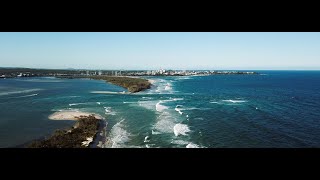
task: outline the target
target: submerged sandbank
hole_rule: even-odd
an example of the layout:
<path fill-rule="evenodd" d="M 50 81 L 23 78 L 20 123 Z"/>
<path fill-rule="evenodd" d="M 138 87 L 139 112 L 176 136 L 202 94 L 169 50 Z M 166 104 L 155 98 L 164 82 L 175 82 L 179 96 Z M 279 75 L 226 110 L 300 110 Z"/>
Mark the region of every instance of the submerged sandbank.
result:
<path fill-rule="evenodd" d="M 103 119 L 103 117 L 99 115 L 92 113 L 87 112 L 71 111 L 63 111 L 59 112 L 56 112 L 50 115 L 49 118 L 49 119 L 54 120 L 77 120 L 81 117 L 87 117 L 91 115 L 92 115 L 97 119 Z"/>

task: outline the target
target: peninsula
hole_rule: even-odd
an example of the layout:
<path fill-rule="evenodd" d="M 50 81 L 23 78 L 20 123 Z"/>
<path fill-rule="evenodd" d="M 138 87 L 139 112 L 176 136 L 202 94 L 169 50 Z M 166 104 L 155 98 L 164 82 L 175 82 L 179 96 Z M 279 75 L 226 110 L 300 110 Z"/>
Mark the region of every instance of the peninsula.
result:
<path fill-rule="evenodd" d="M 88 115 L 90 116 L 81 116 L 76 119 L 78 119 L 74 126 L 68 129 L 62 130 L 58 130 L 50 137 L 46 139 L 40 141 L 38 140 L 33 142 L 26 147 L 33 148 L 88 148 L 89 146 L 94 140 L 98 132 L 101 123 L 101 119 L 96 118 L 96 116 L 92 115 Z"/>
<path fill-rule="evenodd" d="M 117 76 L 93 76 L 89 78 L 91 79 L 102 80 L 104 80 L 112 84 L 120 86 L 125 88 L 128 89 L 129 92 L 133 93 L 138 92 L 143 90 L 148 89 L 151 87 L 151 83 L 148 80 L 140 78 L 121 77 Z"/>

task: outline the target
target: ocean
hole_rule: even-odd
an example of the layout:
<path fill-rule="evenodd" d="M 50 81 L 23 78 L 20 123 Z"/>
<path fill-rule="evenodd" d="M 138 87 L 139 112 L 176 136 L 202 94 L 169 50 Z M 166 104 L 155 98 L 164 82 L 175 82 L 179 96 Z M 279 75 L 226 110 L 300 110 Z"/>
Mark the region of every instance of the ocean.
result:
<path fill-rule="evenodd" d="M 39 138 L 48 136 L 56 130 L 66 128 L 72 125 L 75 121 L 57 121 L 49 120 L 48 116 L 57 111 L 72 110 L 96 113 L 104 117 L 107 123 L 106 138 L 102 143 L 102 147 L 111 148 L 241 148 L 291 148 L 320 147 L 320 71 L 258 71 L 260 75 L 223 75 L 201 76 L 153 77 L 144 77 L 155 81 L 151 89 L 133 94 L 98 94 L 93 91 L 101 91 L 120 92 L 128 90 L 99 80 L 79 79 L 58 79 L 53 77 L 0 79 L 0 147 L 15 147 Z"/>

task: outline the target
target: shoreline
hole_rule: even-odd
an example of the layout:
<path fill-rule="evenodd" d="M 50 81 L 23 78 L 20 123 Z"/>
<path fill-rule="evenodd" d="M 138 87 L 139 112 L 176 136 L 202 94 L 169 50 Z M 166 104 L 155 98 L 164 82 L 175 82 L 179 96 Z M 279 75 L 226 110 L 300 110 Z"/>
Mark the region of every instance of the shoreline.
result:
<path fill-rule="evenodd" d="M 91 114 L 87 116 L 81 115 L 83 116 L 75 116 L 82 112 L 74 112 L 72 119 L 70 117 L 70 112 L 58 112 L 61 113 L 68 113 L 67 117 L 56 116 L 54 120 L 77 120 L 75 124 L 69 128 L 61 130 L 56 130 L 50 137 L 41 139 L 37 139 L 26 145 L 27 148 L 98 148 L 97 141 L 102 139 L 103 130 L 107 128 L 106 127 L 107 123 L 103 119 L 102 117 L 94 114 Z"/>
<path fill-rule="evenodd" d="M 103 130 L 105 130 L 108 122 L 105 122 L 103 117 L 99 115 L 94 113 L 75 111 L 69 111 L 67 110 L 65 111 L 56 112 L 48 116 L 48 119 L 57 121 L 62 120 L 69 120 L 76 121 L 74 125 L 66 129 L 60 129 L 56 130 L 53 134 L 48 137 L 43 137 L 32 141 L 24 145 L 25 147 L 30 148 L 98 148 L 97 141 L 102 139 Z"/>
<path fill-rule="evenodd" d="M 87 112 L 73 111 L 69 111 L 68 110 L 64 111 L 56 112 L 48 116 L 49 119 L 52 120 L 58 120 L 56 121 L 63 120 L 75 120 L 73 121 L 79 120 L 79 118 L 83 117 L 87 117 L 91 115 L 95 117 L 97 119 L 104 119 L 103 117 L 97 114 Z"/>
<path fill-rule="evenodd" d="M 98 80 L 104 80 L 109 83 L 125 88 L 131 93 L 134 93 L 142 91 L 151 88 L 152 83 L 150 83 L 147 79 L 141 78 L 134 78 L 127 76 L 93 76 L 91 77 L 86 77 L 88 78 Z"/>

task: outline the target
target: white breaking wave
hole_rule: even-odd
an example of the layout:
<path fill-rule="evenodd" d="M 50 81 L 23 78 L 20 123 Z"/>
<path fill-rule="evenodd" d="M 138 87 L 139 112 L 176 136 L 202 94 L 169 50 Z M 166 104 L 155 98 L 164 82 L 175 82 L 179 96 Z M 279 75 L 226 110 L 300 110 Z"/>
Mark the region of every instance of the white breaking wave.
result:
<path fill-rule="evenodd" d="M 155 144 L 154 144 L 146 144 L 146 146 L 145 144 L 146 148 L 158 148 L 153 146 L 155 146 Z"/>
<path fill-rule="evenodd" d="M 162 133 L 152 130 L 152 135 L 155 135 L 160 134 Z"/>
<path fill-rule="evenodd" d="M 158 101 L 138 101 L 138 105 L 145 108 L 149 110 L 153 110 L 154 112 L 155 108 L 154 108 L 157 102 Z"/>
<path fill-rule="evenodd" d="M 188 148 L 200 148 L 200 146 L 196 144 L 190 143 L 185 147 Z"/>
<path fill-rule="evenodd" d="M 171 94 L 173 93 L 173 89 L 172 84 L 167 80 L 163 80 L 163 79 L 158 81 L 153 85 L 157 88 L 151 88 L 148 93 L 149 94 Z"/>
<path fill-rule="evenodd" d="M 20 96 L 23 97 L 28 97 L 37 96 L 39 94 L 29 94 L 31 95 Z"/>
<path fill-rule="evenodd" d="M 147 142 L 150 142 L 150 140 L 149 136 L 146 136 L 144 140 L 145 144 Z"/>
<path fill-rule="evenodd" d="M 163 105 L 161 105 L 162 101 L 159 101 L 156 105 L 156 111 L 161 112 L 166 109 L 168 109 L 168 107 Z"/>
<path fill-rule="evenodd" d="M 110 131 L 110 136 L 112 143 L 113 141 L 112 148 L 120 148 L 125 147 L 125 143 L 129 141 L 130 140 L 129 135 L 130 137 L 130 133 L 129 133 L 124 129 L 124 125 L 121 123 L 125 120 L 124 119 L 114 125 Z"/>
<path fill-rule="evenodd" d="M 96 103 L 99 105 L 102 103 L 98 102 Z"/>
<path fill-rule="evenodd" d="M 122 102 L 125 104 L 134 103 L 138 103 L 136 102 L 125 102 L 126 101 Z"/>
<path fill-rule="evenodd" d="M 39 94 L 32 94 L 23 96 L 13 97 L 15 98 L 19 98 L 28 97 L 37 96 Z"/>
<path fill-rule="evenodd" d="M 182 140 L 174 140 L 170 143 L 174 144 L 183 145 L 189 144 L 189 142 Z"/>
<path fill-rule="evenodd" d="M 74 98 L 79 97 L 81 96 L 66 96 L 69 97 Z"/>
<path fill-rule="evenodd" d="M 66 112 L 64 111 L 68 112 L 71 111 L 76 112 L 80 112 L 80 110 L 75 108 L 67 108 L 65 109 L 54 109 L 50 110 L 53 111 L 57 112 L 55 111 L 62 112 Z"/>
<path fill-rule="evenodd" d="M 181 115 L 184 113 L 181 111 L 182 110 L 176 107 L 175 110 L 176 111 Z"/>
<path fill-rule="evenodd" d="M 152 97 L 142 97 L 142 99 L 152 99 Z"/>
<path fill-rule="evenodd" d="M 191 79 L 191 77 L 189 76 L 185 76 L 177 78 L 177 80 L 184 80 Z"/>
<path fill-rule="evenodd" d="M 124 91 L 120 92 L 106 91 L 91 91 L 91 93 L 96 94 L 130 94 L 130 92 L 126 92 Z"/>
<path fill-rule="evenodd" d="M 170 83 L 166 83 L 168 84 L 166 85 L 164 90 L 166 90 L 167 91 L 172 89 L 171 84 Z"/>
<path fill-rule="evenodd" d="M 186 133 L 190 132 L 190 131 L 189 127 L 185 124 L 182 124 L 178 123 L 180 124 L 176 124 L 173 129 L 174 129 L 174 133 L 176 137 L 177 136 L 181 134 L 182 135 L 187 135 Z"/>
<path fill-rule="evenodd" d="M 225 102 L 238 103 L 243 103 L 248 101 L 240 100 L 221 100 Z"/>
<path fill-rule="evenodd" d="M 180 108 L 180 110 L 208 110 L 212 108 L 201 108 L 191 107 L 189 108 Z"/>
<path fill-rule="evenodd" d="M 162 133 L 172 133 L 172 131 L 174 127 L 175 123 L 174 123 L 176 119 L 172 116 L 171 115 L 171 114 L 167 112 L 163 112 L 157 119 L 157 123 L 154 126 L 155 130 Z"/>
<path fill-rule="evenodd" d="M 184 98 L 173 98 L 174 101 L 184 100 Z"/>
<path fill-rule="evenodd" d="M 208 103 L 218 104 L 220 102 L 213 101 L 211 102 Z"/>
<path fill-rule="evenodd" d="M 105 114 L 110 115 L 116 115 L 116 112 L 113 112 L 111 109 L 111 107 L 104 107 L 105 110 Z"/>
<path fill-rule="evenodd" d="M 84 104 L 89 104 L 87 103 L 72 103 L 68 105 L 70 106 L 74 106 Z"/>
<path fill-rule="evenodd" d="M 0 96 L 10 95 L 15 94 L 28 93 L 43 90 L 41 89 L 29 89 L 27 90 L 14 91 L 8 92 L 4 92 L 0 93 Z"/>

